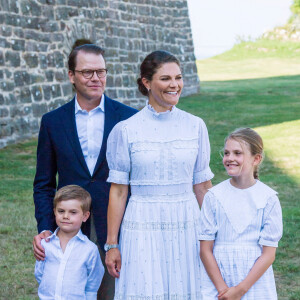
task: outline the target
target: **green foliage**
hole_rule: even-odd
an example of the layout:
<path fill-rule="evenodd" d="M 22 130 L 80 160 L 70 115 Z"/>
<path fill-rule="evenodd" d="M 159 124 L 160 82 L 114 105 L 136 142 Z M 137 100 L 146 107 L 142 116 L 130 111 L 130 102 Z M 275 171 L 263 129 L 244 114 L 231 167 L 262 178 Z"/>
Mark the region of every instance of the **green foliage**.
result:
<path fill-rule="evenodd" d="M 294 0 L 294 2 L 291 7 L 292 12 L 295 14 L 300 15 L 300 0 Z"/>

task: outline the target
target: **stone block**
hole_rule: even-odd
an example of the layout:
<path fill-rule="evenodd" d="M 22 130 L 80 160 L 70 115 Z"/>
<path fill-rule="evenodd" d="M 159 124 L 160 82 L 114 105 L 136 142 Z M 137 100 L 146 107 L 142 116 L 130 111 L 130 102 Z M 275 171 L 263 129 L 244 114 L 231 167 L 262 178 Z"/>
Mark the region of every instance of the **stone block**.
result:
<path fill-rule="evenodd" d="M 48 70 L 44 73 L 46 74 L 46 78 L 48 82 L 52 82 L 54 77 L 54 72 L 52 70 Z"/>
<path fill-rule="evenodd" d="M 12 34 L 12 27 L 3 25 L 0 28 L 0 35 L 6 37 L 10 37 Z"/>
<path fill-rule="evenodd" d="M 10 48 L 11 44 L 5 39 L 4 38 L 0 38 L 0 48 Z"/>
<path fill-rule="evenodd" d="M 12 78 L 12 71 L 11 73 L 10 69 L 4 69 L 5 75 L 7 79 L 8 79 Z"/>
<path fill-rule="evenodd" d="M 23 87 L 21 90 L 20 95 L 20 99 L 21 103 L 31 103 L 32 101 L 31 97 L 31 93 L 28 87 Z"/>
<path fill-rule="evenodd" d="M 29 52 L 47 52 L 49 44 L 47 43 L 39 43 L 35 41 L 31 41 L 29 39 L 25 45 L 25 50 Z"/>
<path fill-rule="evenodd" d="M 7 108 L 0 108 L 0 118 L 7 117 L 9 114 L 9 112 Z"/>
<path fill-rule="evenodd" d="M 0 70 L 0 79 L 4 79 L 4 74 L 3 70 Z"/>
<path fill-rule="evenodd" d="M 16 39 L 12 39 L 11 42 L 11 46 L 13 50 L 20 51 L 24 51 L 25 49 L 25 40 Z"/>
<path fill-rule="evenodd" d="M 50 67 L 55 67 L 55 57 L 54 53 L 51 53 L 47 55 L 47 66 Z"/>
<path fill-rule="evenodd" d="M 39 60 L 41 69 L 47 69 L 48 66 L 47 57 L 45 54 L 40 54 L 39 56 Z M 47 76 L 47 73 L 46 74 Z"/>
<path fill-rule="evenodd" d="M 68 0 L 68 6 L 83 7 L 87 4 L 86 3 L 84 0 Z"/>
<path fill-rule="evenodd" d="M 10 110 L 10 117 L 13 118 L 21 116 L 27 116 L 31 114 L 32 110 L 31 106 L 24 106 L 15 105 L 11 106 L 9 110 Z"/>
<path fill-rule="evenodd" d="M 16 104 L 18 101 L 15 95 L 15 94 L 19 94 L 17 93 L 9 93 L 9 94 L 5 96 L 5 104 L 8 105 Z"/>
<path fill-rule="evenodd" d="M 33 97 L 34 101 L 38 102 L 42 100 L 43 99 L 42 88 L 41 86 L 35 86 L 31 87 L 31 93 Z"/>
<path fill-rule="evenodd" d="M 62 89 L 64 97 L 65 96 L 70 96 L 71 98 L 72 92 L 72 84 L 70 83 L 64 83 L 66 84 L 62 84 Z"/>
<path fill-rule="evenodd" d="M 32 112 L 34 117 L 40 117 L 44 114 L 48 112 L 48 107 L 46 103 L 33 103 L 32 106 Z"/>
<path fill-rule="evenodd" d="M 0 84 L 0 90 L 5 91 L 13 91 L 14 87 L 15 87 L 15 83 L 10 81 L 1 81 Z"/>
<path fill-rule="evenodd" d="M 30 78 L 31 84 L 40 83 L 45 81 L 45 77 L 43 75 L 39 74 L 35 74 L 31 73 L 30 76 Z"/>
<path fill-rule="evenodd" d="M 13 133 L 14 132 L 12 124 L 9 124 L 9 122 L 5 120 L 1 120 L 0 123 L 0 138 L 7 137 L 7 136 L 11 136 Z"/>
<path fill-rule="evenodd" d="M 54 102 L 49 103 L 48 107 L 48 111 L 51 111 L 61 106 L 66 103 L 66 101 L 62 99 L 57 99 L 53 101 Z"/>
<path fill-rule="evenodd" d="M 30 68 L 36 68 L 38 65 L 38 58 L 37 54 L 33 53 L 26 53 L 23 55 L 24 61 L 25 59 L 26 65 Z"/>
<path fill-rule="evenodd" d="M 64 68 L 65 66 L 65 57 L 61 52 L 57 51 L 54 52 L 55 63 L 55 67 L 58 68 Z"/>
<path fill-rule="evenodd" d="M 4 58 L 3 53 L 0 49 L 0 65 L 4 65 Z"/>
<path fill-rule="evenodd" d="M 13 32 L 16 37 L 20 38 L 24 38 L 24 32 L 23 28 L 13 28 Z"/>
<path fill-rule="evenodd" d="M 42 9 L 42 16 L 49 20 L 54 20 L 54 11 L 53 7 L 48 5 L 49 6 L 43 6 Z"/>
<path fill-rule="evenodd" d="M 66 79 L 66 74 L 62 71 L 56 71 L 55 73 L 55 77 L 56 81 L 57 81 L 61 82 L 66 80 L 67 78 Z"/>
<path fill-rule="evenodd" d="M 79 14 L 78 8 L 68 7 L 57 7 L 55 11 L 56 20 L 69 20 L 70 17 L 78 16 Z"/>
<path fill-rule="evenodd" d="M 59 23 L 53 20 L 49 20 L 51 21 L 48 21 L 40 25 L 41 30 L 44 32 L 54 32 L 59 31 Z"/>
<path fill-rule="evenodd" d="M 59 84 L 55 84 L 51 86 L 51 92 L 52 98 L 56 98 L 61 96 L 61 88 Z"/>
<path fill-rule="evenodd" d="M 9 11 L 10 13 L 14 13 L 18 14 L 19 13 L 18 2 L 19 1 L 9 0 L 5 0 L 9 2 Z"/>
<path fill-rule="evenodd" d="M 0 105 L 3 105 L 4 103 L 4 95 L 3 97 L 2 93 L 0 93 Z"/>
<path fill-rule="evenodd" d="M 30 74 L 27 72 L 23 70 L 24 71 L 15 71 L 14 74 L 14 81 L 16 86 L 20 86 L 29 85 L 31 82 Z"/>
<path fill-rule="evenodd" d="M 27 0 L 24 1 L 24 0 L 20 2 L 20 3 L 22 14 L 26 15 L 39 16 L 41 15 L 42 11 L 41 5 L 35 2 L 37 1 Z"/>
<path fill-rule="evenodd" d="M 44 99 L 47 101 L 51 99 L 51 86 L 44 85 L 42 86 L 44 97 Z"/>
<path fill-rule="evenodd" d="M 32 30 L 28 29 L 23 31 L 25 39 L 33 40 L 37 42 L 41 42 L 50 43 L 51 41 L 51 34 L 47 33 L 42 33 Z"/>

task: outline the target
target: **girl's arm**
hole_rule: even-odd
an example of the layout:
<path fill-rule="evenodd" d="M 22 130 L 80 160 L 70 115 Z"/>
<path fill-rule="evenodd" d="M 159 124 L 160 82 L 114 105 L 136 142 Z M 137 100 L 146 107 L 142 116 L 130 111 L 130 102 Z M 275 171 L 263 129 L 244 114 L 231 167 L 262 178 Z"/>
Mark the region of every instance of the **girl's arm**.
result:
<path fill-rule="evenodd" d="M 213 249 L 214 241 L 202 240 L 200 242 L 200 257 L 208 275 L 212 281 L 216 288 L 219 294 L 223 292 L 228 290 L 228 287 L 223 279 L 213 253 Z"/>
<path fill-rule="evenodd" d="M 212 187 L 212 184 L 210 180 L 197 184 L 194 185 L 194 192 L 195 194 L 200 207 L 201 208 L 202 206 L 204 195 L 207 193 L 208 189 Z"/>
<path fill-rule="evenodd" d="M 223 293 L 220 294 L 218 298 L 219 300 L 238 299 L 242 299 L 240 298 L 248 292 L 248 291 L 261 276 L 265 273 L 267 269 L 271 266 L 275 259 L 276 248 L 274 247 L 263 246 L 262 254 L 257 260 L 252 268 L 249 273 L 243 281 L 235 287 L 232 287 Z"/>
<path fill-rule="evenodd" d="M 106 244 L 118 244 L 118 235 L 121 222 L 124 214 L 125 208 L 128 192 L 128 185 L 118 184 L 112 183 L 110 189 L 108 210 L 107 217 L 108 231 Z M 118 278 L 121 267 L 121 255 L 119 249 L 116 248 L 109 250 L 106 254 L 105 262 L 107 266 L 109 272 L 111 276 Z"/>

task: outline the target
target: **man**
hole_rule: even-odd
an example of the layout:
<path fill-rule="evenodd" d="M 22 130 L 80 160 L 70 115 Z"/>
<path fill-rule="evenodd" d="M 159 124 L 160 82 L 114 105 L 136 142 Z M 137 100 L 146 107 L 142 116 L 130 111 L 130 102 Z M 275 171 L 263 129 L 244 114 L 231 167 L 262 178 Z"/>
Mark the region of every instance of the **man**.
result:
<path fill-rule="evenodd" d="M 106 148 L 107 138 L 114 125 L 120 121 L 128 118 L 138 111 L 111 99 L 104 94 L 107 73 L 105 61 L 103 57 L 104 51 L 98 46 L 91 44 L 85 44 L 73 49 L 69 56 L 69 78 L 76 90 L 76 95 L 70 102 L 55 110 L 44 115 L 41 122 L 37 151 L 37 163 L 34 187 L 35 216 L 37 221 L 39 234 L 35 236 L 33 242 L 34 254 L 37 260 L 45 260 L 44 250 L 41 244 L 41 239 L 46 238 L 52 234 L 56 227 L 53 209 L 53 200 L 56 190 L 66 185 L 76 184 L 86 189 L 92 195 L 92 224 L 88 221 L 82 230 L 87 236 L 95 232 L 102 260 L 104 265 L 104 259 L 103 246 L 106 240 L 107 226 L 107 210 L 110 186 L 106 181 L 109 172 L 106 160 Z M 107 292 L 113 295 L 112 291 L 114 283 L 106 271 L 100 289 L 101 299 L 110 299 Z M 55 179 L 58 174 L 58 185 Z"/>

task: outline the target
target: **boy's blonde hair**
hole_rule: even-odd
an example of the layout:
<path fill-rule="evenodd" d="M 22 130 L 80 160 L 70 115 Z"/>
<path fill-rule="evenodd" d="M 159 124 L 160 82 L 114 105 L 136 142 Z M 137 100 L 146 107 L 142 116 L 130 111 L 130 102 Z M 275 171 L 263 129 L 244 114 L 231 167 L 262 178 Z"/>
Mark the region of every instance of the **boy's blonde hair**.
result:
<path fill-rule="evenodd" d="M 263 148 L 263 141 L 261 137 L 257 132 L 250 128 L 238 128 L 226 137 L 225 142 L 230 139 L 236 140 L 236 141 L 240 142 L 242 141 L 249 145 L 249 149 L 252 155 L 254 156 L 258 154 L 261 155 L 261 156 L 263 160 L 263 153 L 264 155 Z M 254 167 L 254 172 L 253 174 L 255 179 L 259 178 L 258 170 L 259 172 L 259 165 L 258 165 Z M 260 164 L 263 161 L 261 160 Z"/>
<path fill-rule="evenodd" d="M 55 209 L 58 203 L 62 201 L 73 200 L 77 200 L 81 202 L 81 207 L 84 213 L 90 210 L 91 202 L 91 198 L 90 193 L 81 187 L 77 185 L 68 185 L 61 188 L 56 192 L 53 203 Z"/>

